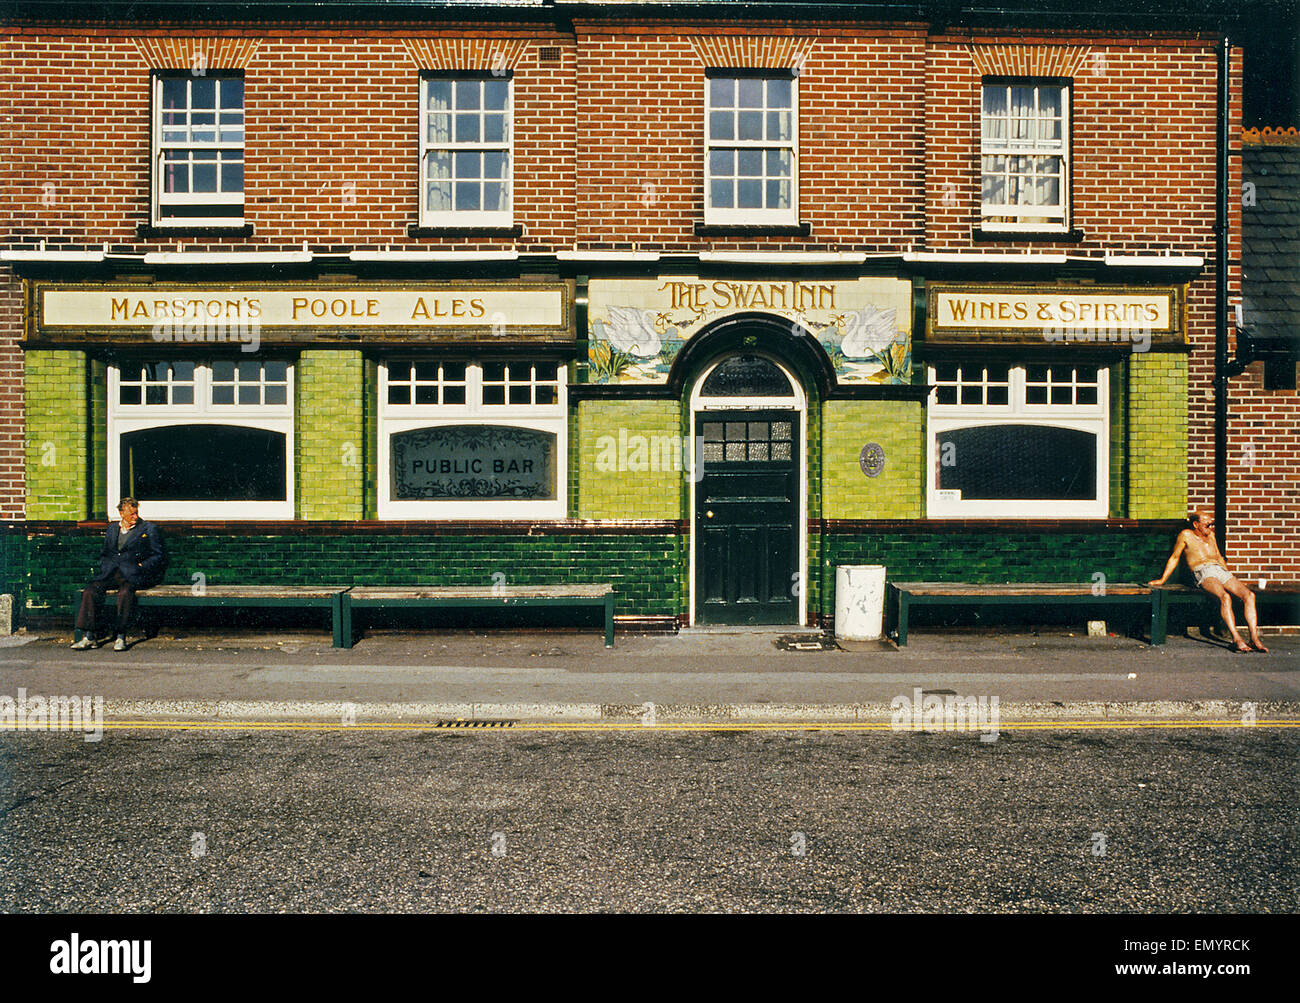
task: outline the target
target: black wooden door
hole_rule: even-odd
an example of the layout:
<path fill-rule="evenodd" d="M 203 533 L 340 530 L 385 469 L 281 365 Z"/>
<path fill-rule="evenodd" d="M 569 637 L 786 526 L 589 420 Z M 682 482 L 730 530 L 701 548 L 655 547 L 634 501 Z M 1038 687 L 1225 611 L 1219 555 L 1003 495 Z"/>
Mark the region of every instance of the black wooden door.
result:
<path fill-rule="evenodd" d="M 798 570 L 799 440 L 799 414 L 791 411 L 752 411 L 701 412 L 696 415 L 696 434 L 703 443 L 703 476 L 696 489 L 696 622 L 702 624 L 796 624 L 799 608 L 795 577 Z"/>

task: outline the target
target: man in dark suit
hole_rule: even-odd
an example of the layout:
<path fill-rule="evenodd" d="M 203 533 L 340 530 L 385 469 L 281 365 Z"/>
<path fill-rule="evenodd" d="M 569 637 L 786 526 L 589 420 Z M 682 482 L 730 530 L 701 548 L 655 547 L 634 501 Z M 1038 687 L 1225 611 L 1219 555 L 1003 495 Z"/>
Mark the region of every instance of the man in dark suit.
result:
<path fill-rule="evenodd" d="M 136 607 L 136 592 L 160 583 L 169 562 L 161 532 L 155 524 L 139 519 L 138 504 L 133 497 L 124 497 L 118 507 L 120 522 L 109 526 L 101 549 L 99 571 L 83 592 L 75 624 L 74 650 L 86 650 L 97 646 L 99 635 L 96 622 L 97 610 L 108 588 L 117 588 L 115 635 L 114 651 L 126 650 L 126 632 L 133 620 Z"/>

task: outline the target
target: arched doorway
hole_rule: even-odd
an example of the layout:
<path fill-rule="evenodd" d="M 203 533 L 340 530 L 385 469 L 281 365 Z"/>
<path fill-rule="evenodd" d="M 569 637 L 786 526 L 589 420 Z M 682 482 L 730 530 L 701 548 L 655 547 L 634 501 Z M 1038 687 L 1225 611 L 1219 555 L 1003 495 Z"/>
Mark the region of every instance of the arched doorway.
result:
<path fill-rule="evenodd" d="M 689 396 L 692 455 L 697 463 L 691 482 L 691 619 L 692 624 L 801 624 L 805 621 L 806 541 L 806 396 L 798 378 L 781 361 L 761 351 L 742 349 L 718 357 L 701 369 Z"/>

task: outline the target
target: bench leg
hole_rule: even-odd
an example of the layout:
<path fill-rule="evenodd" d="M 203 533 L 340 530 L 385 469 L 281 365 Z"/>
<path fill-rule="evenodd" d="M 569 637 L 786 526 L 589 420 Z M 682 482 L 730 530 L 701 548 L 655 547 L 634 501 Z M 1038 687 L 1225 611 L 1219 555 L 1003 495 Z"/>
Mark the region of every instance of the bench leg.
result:
<path fill-rule="evenodd" d="M 898 618 L 898 635 L 897 642 L 900 647 L 907 645 L 908 625 L 908 598 L 906 593 L 899 591 Z"/>
<path fill-rule="evenodd" d="M 1167 595 L 1161 590 L 1153 590 L 1152 597 L 1150 644 L 1154 646 L 1165 644 L 1167 639 L 1168 606 Z"/>
<path fill-rule="evenodd" d="M 608 650 L 614 647 L 614 612 L 615 598 L 613 594 L 607 594 L 604 603 L 605 625 L 605 646 Z"/>
<path fill-rule="evenodd" d="M 355 640 L 352 622 L 352 606 L 350 596 L 346 593 L 339 593 L 334 598 L 334 647 L 350 649 L 354 646 Z"/>

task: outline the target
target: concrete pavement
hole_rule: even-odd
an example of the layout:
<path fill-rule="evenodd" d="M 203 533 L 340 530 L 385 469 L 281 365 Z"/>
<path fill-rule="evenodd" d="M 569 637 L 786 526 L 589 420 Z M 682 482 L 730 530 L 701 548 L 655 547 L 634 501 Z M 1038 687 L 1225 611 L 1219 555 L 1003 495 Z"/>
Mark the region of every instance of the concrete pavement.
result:
<path fill-rule="evenodd" d="M 70 637 L 56 633 L 0 639 L 0 693 L 102 694 L 109 717 L 182 716 L 244 718 L 329 717 L 349 706 L 360 719 L 449 716 L 587 720 L 629 718 L 653 701 L 660 719 L 870 720 L 888 716 L 890 700 L 915 688 L 999 697 L 1004 718 L 1181 714 L 1236 716 L 1243 701 L 1280 713 L 1300 713 L 1300 635 L 1265 636 L 1271 654 L 1240 655 L 1195 636 L 1173 638 L 1161 648 L 1123 637 L 1094 638 L 1064 629 L 1034 633 L 933 631 L 918 633 L 904 650 L 882 642 L 821 650 L 816 633 L 784 634 L 777 631 L 685 631 L 677 635 L 620 635 L 612 652 L 591 632 L 490 631 L 373 633 L 351 650 L 331 649 L 328 638 L 316 632 L 223 632 L 190 629 L 133 644 L 128 652 L 69 650 Z"/>

